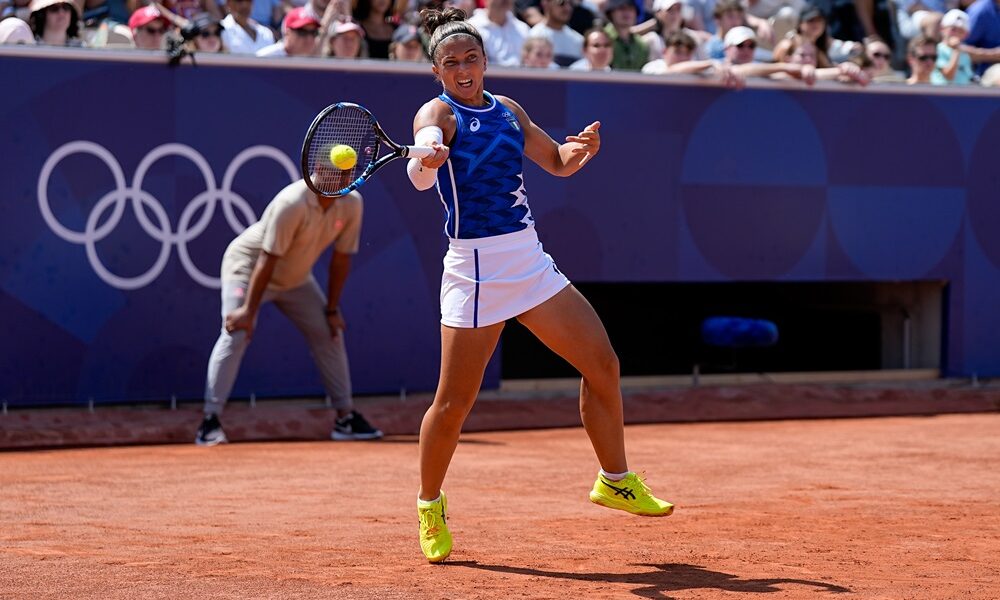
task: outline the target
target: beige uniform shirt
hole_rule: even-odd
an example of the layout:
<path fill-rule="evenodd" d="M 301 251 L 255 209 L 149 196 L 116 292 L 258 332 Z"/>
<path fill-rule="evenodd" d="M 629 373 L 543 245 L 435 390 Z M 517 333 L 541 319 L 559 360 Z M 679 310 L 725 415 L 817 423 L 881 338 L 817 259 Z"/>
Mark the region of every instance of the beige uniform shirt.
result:
<path fill-rule="evenodd" d="M 230 243 L 224 255 L 222 267 L 222 279 L 248 282 L 261 250 L 280 257 L 268 286 L 269 291 L 282 291 L 293 289 L 307 282 L 317 259 L 332 242 L 336 251 L 345 254 L 354 254 L 358 252 L 363 209 L 362 196 L 356 191 L 335 200 L 334 204 L 324 211 L 314 193 L 310 192 L 301 179 L 282 189 L 267 207 L 259 221 L 248 228 Z"/>

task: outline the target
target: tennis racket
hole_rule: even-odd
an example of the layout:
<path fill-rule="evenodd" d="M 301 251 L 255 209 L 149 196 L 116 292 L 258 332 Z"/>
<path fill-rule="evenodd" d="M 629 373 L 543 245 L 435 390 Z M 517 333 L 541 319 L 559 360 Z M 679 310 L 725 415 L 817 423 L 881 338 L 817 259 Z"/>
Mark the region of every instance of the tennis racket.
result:
<path fill-rule="evenodd" d="M 302 175 L 309 189 L 319 195 L 326 197 L 337 197 L 345 195 L 363 184 L 380 169 L 393 160 L 406 157 L 425 158 L 434 154 L 435 150 L 429 147 L 400 145 L 392 141 L 385 133 L 372 113 L 356 103 L 339 102 L 322 110 L 313 121 L 308 130 L 303 143 L 301 162 Z M 331 149 L 339 145 L 346 145 L 356 153 L 356 162 L 351 168 L 339 168 L 331 162 Z M 389 151 L 380 156 L 382 149 Z"/>

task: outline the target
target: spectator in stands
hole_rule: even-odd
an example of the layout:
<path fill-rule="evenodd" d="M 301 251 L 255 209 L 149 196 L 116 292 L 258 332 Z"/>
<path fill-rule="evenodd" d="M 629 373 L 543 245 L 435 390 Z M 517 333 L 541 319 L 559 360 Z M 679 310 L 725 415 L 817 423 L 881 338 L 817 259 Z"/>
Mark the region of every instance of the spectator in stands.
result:
<path fill-rule="evenodd" d="M 663 58 L 652 61 L 643 66 L 642 73 L 660 75 L 674 74 L 707 75 L 717 77 L 728 87 L 742 88 L 745 82 L 743 77 L 735 73 L 730 66 L 717 60 L 705 59 L 692 60 L 696 47 L 695 39 L 683 31 L 675 31 L 667 36 Z"/>
<path fill-rule="evenodd" d="M 902 37 L 908 40 L 922 33 L 928 34 L 924 29 L 926 19 L 935 15 L 942 15 L 952 8 L 957 8 L 959 4 L 957 0 L 897 0 L 895 3 L 897 28 Z"/>
<path fill-rule="evenodd" d="M 816 81 L 816 68 L 808 64 L 757 62 L 754 54 L 757 47 L 755 33 L 751 28 L 744 26 L 739 26 L 731 29 L 727 32 L 724 40 L 726 61 L 734 73 L 742 77 L 788 77 L 798 79 L 811 86 Z"/>
<path fill-rule="evenodd" d="M 648 62 L 649 50 L 645 42 L 637 35 L 632 33 L 632 29 L 637 23 L 637 9 L 631 0 L 606 0 L 604 5 L 607 18 L 609 22 L 605 27 L 606 32 L 612 40 L 614 47 L 613 58 L 611 66 L 613 70 L 640 71 L 643 65 Z"/>
<path fill-rule="evenodd" d="M 800 65 L 807 65 L 816 68 L 816 80 L 836 80 L 845 83 L 858 83 L 866 86 L 870 79 L 859 64 L 847 60 L 833 67 L 826 67 L 820 68 L 818 64 L 818 51 L 815 45 L 808 39 L 800 34 L 794 34 L 782 40 L 774 49 L 774 62 L 779 63 L 788 63 Z"/>
<path fill-rule="evenodd" d="M 282 39 L 275 43 L 256 52 L 257 57 L 315 56 L 317 47 L 320 23 L 304 6 L 290 10 L 286 15 L 282 24 Z"/>
<path fill-rule="evenodd" d="M 394 0 L 357 0 L 357 4 L 353 12 L 354 19 L 358 22 L 363 29 L 367 48 L 367 56 L 371 58 L 388 59 L 389 55 L 389 47 L 392 41 L 392 35 L 400 21 L 400 17 L 394 9 Z"/>
<path fill-rule="evenodd" d="M 149 0 L 126 0 L 126 5 L 129 11 L 133 13 L 140 8 L 147 5 L 154 6 L 158 8 L 165 9 L 173 14 L 189 20 L 199 13 L 206 12 L 220 19 L 223 15 L 218 2 L 215 0 L 157 0 L 157 2 L 152 2 Z"/>
<path fill-rule="evenodd" d="M 30 9 L 29 24 L 38 45 L 81 47 L 82 43 L 79 37 L 79 16 L 77 6 L 70 0 L 31 0 Z"/>
<path fill-rule="evenodd" d="M 331 57 L 345 59 L 356 59 L 365 56 L 365 36 L 364 29 L 357 23 L 353 21 L 337 21 L 331 28 L 326 55 Z"/>
<path fill-rule="evenodd" d="M 468 20 L 478 31 L 481 35 L 489 64 L 505 66 L 516 66 L 520 65 L 521 47 L 531 32 L 529 26 L 516 18 L 512 11 L 514 0 L 486 0 L 485 8 L 476 9 L 473 15 Z"/>
<path fill-rule="evenodd" d="M 419 31 L 415 25 L 405 24 L 397 28 L 393 35 L 392 42 L 390 46 L 390 59 L 399 61 L 424 62 L 427 60 Z"/>
<path fill-rule="evenodd" d="M 597 25 L 596 16 L 592 9 L 598 9 L 598 4 L 588 0 L 588 5 L 584 5 L 580 0 L 569 0 L 570 8 L 570 16 L 568 22 L 568 27 L 582 35 Z M 532 27 L 543 21 L 544 17 L 541 5 L 541 0 L 516 0 L 516 13 L 518 17 Z"/>
<path fill-rule="evenodd" d="M 654 0 L 653 7 L 655 18 L 642 24 L 652 29 L 642 34 L 642 38 L 649 48 L 649 61 L 661 60 L 667 50 L 666 39 L 677 32 L 682 32 L 695 41 L 696 45 L 692 58 L 696 60 L 707 58 L 707 54 L 702 47 L 711 37 L 707 32 L 694 30 L 686 27 L 683 20 L 683 0 Z"/>
<path fill-rule="evenodd" d="M 863 45 L 852 41 L 846 41 L 832 38 L 829 32 L 826 16 L 818 9 L 812 6 L 807 8 L 800 14 L 797 32 L 811 41 L 817 47 L 818 67 L 829 67 L 836 63 L 845 62 L 851 55 L 863 52 Z"/>
<path fill-rule="evenodd" d="M 128 25 L 132 33 L 134 45 L 137 49 L 152 50 L 161 50 L 165 48 L 165 36 L 170 26 L 169 20 L 154 6 L 145 6 L 137 10 L 131 15 Z"/>
<path fill-rule="evenodd" d="M 892 53 L 888 45 L 884 42 L 880 40 L 873 40 L 866 45 L 865 53 L 860 56 L 866 56 L 871 60 L 872 64 L 870 68 L 869 74 L 873 82 L 880 83 L 891 82 L 900 83 L 905 82 L 906 76 L 902 73 L 893 69 L 891 63 L 892 57 Z"/>
<path fill-rule="evenodd" d="M 554 61 L 559 66 L 566 67 L 583 57 L 583 35 L 567 26 L 572 10 L 571 0 L 541 0 L 541 5 L 544 15 L 543 20 L 532 27 L 530 31 L 531 37 L 539 37 L 547 39 L 551 44 L 554 50 Z"/>
<path fill-rule="evenodd" d="M 204 411 L 205 417 L 197 431 L 195 443 L 201 446 L 213 446 L 228 441 L 219 418 L 232 391 L 244 353 L 250 344 L 261 306 L 271 301 L 303 333 L 322 379 L 325 390 L 337 412 L 338 418 L 331 436 L 337 440 L 379 439 L 383 435 L 353 409 L 352 389 L 344 339 L 345 321 L 339 307 L 343 286 L 350 272 L 352 256 L 358 252 L 363 213 L 363 199 L 357 191 L 336 199 L 322 197 L 310 192 L 300 179 L 282 189 L 268 205 L 260 219 L 233 240 L 224 252 L 221 271 L 222 327 L 210 357 L 207 373 Z M 325 251 L 332 246 L 327 291 L 323 292 L 313 274 L 314 265 Z"/>
<path fill-rule="evenodd" d="M 270 29 L 254 20 L 250 16 L 252 5 L 250 0 L 226 0 L 226 6 L 229 13 L 222 21 L 222 41 L 231 54 L 254 54 L 263 48 L 275 44 L 274 35 Z"/>
<path fill-rule="evenodd" d="M 35 45 L 35 40 L 33 34 L 29 25 L 20 19 L 15 17 L 11 17 L 0 21 L 0 45 Z"/>
<path fill-rule="evenodd" d="M 911 76 L 906 80 L 906 84 L 931 84 L 931 76 L 938 58 L 937 53 L 937 40 L 920 35 L 910 40 L 908 47 L 908 61 L 911 71 Z"/>
<path fill-rule="evenodd" d="M 225 53 L 226 51 L 221 37 L 222 31 L 221 21 L 208 13 L 198 13 L 191 21 L 193 25 L 197 28 L 198 33 L 191 42 L 192 46 L 189 50 L 205 53 Z"/>
<path fill-rule="evenodd" d="M 725 55 L 724 39 L 729 30 L 738 26 L 745 26 L 754 31 L 756 48 L 755 54 L 755 61 L 771 61 L 771 53 L 757 44 L 758 36 L 757 31 L 763 31 L 769 36 L 774 33 L 757 19 L 755 27 L 746 14 L 744 6 L 740 0 L 719 0 L 715 5 L 713 13 L 715 21 L 715 34 L 704 45 L 708 58 L 717 59 L 723 59 Z"/>
<path fill-rule="evenodd" d="M 521 67 L 552 69 L 558 69 L 560 66 L 553 62 L 554 54 L 554 47 L 551 41 L 545 38 L 532 36 L 527 39 L 522 47 Z"/>
<path fill-rule="evenodd" d="M 969 27 L 969 19 L 965 12 L 957 9 L 953 9 L 945 14 L 941 22 L 942 38 L 937 47 L 937 61 L 934 70 L 931 75 L 931 82 L 936 85 L 965 85 L 975 83 L 972 60 L 969 54 L 959 48 L 968 35 Z"/>
<path fill-rule="evenodd" d="M 978 63 L 976 69 L 977 73 L 981 75 L 989 67 L 989 63 L 1000 62 L 1000 0 L 976 0 L 968 9 L 970 33 L 965 42 L 967 46 L 964 50 L 969 52 L 974 62 Z"/>
<path fill-rule="evenodd" d="M 592 71 L 610 71 L 613 58 L 614 48 L 611 38 L 604 29 L 594 28 L 584 34 L 584 57 L 569 66 L 569 70 Z"/>

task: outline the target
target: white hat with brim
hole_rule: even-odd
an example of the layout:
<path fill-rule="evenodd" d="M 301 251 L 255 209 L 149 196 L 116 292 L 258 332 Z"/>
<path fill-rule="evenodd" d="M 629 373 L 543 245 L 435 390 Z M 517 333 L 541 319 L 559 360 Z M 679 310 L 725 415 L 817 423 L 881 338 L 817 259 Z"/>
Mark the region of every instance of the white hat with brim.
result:
<path fill-rule="evenodd" d="M 957 9 L 951 9 L 943 17 L 940 24 L 941 28 L 948 27 L 958 27 L 967 31 L 969 30 L 969 16 L 964 11 Z"/>
<path fill-rule="evenodd" d="M 756 37 L 755 33 L 751 28 L 744 26 L 738 26 L 729 30 L 724 37 L 724 47 L 738 46 L 743 43 L 750 40 L 756 41 Z"/>
<path fill-rule="evenodd" d="M 32 13 L 42 10 L 54 5 L 61 4 L 67 4 L 71 6 L 73 10 L 79 18 L 79 8 L 76 3 L 70 0 L 32 0 L 29 6 L 29 11 Z"/>
<path fill-rule="evenodd" d="M 683 3 L 683 0 L 654 0 L 653 7 L 653 11 L 656 12 L 668 10 L 674 6 Z"/>

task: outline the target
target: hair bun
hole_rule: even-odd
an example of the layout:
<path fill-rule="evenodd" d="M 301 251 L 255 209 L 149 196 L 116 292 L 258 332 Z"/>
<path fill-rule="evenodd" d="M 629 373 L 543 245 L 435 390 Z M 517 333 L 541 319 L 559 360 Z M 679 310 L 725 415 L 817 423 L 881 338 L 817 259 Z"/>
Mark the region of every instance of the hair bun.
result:
<path fill-rule="evenodd" d="M 424 9 L 421 13 L 421 22 L 424 29 L 428 35 L 432 35 L 435 29 L 449 22 L 458 22 L 467 20 L 465 12 L 458 8 L 454 7 L 448 7 L 443 10 L 431 9 Z"/>

